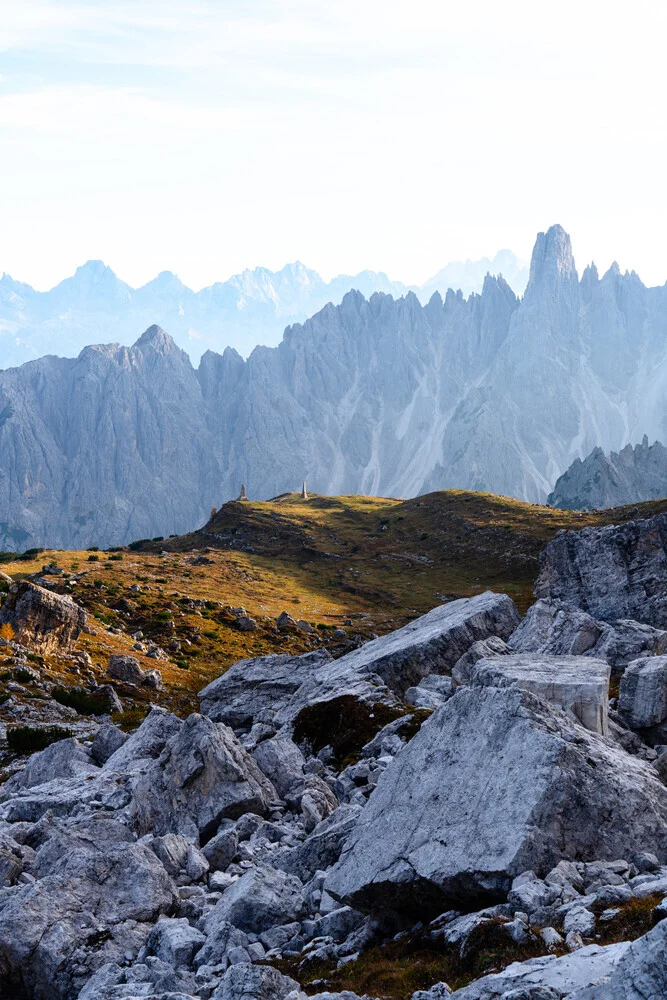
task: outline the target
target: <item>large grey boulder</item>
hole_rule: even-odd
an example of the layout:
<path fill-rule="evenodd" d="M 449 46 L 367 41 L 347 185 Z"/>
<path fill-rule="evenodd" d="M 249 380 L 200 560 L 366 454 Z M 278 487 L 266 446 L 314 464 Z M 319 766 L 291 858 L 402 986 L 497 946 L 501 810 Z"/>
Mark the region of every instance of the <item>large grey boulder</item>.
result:
<path fill-rule="evenodd" d="M 251 725 L 254 720 L 263 715 L 273 716 L 277 707 L 286 705 L 308 676 L 323 664 L 331 661 L 331 656 L 325 649 L 298 655 L 276 654 L 239 661 L 229 668 L 226 672 L 199 692 L 201 712 L 215 721 L 223 722 L 235 728 Z"/>
<path fill-rule="evenodd" d="M 222 818 L 239 818 L 245 811 L 264 815 L 276 798 L 276 791 L 254 761 L 245 751 L 229 728 L 195 714 L 188 717 L 178 731 L 167 743 L 158 760 L 136 778 L 134 789 L 134 818 L 139 833 L 182 833 L 195 839 L 201 834 L 204 840 L 214 834 Z"/>
<path fill-rule="evenodd" d="M 618 709 L 633 729 L 646 728 L 658 725 L 667 719 L 667 656 L 656 656 L 636 660 L 627 667 L 621 679 Z"/>
<path fill-rule="evenodd" d="M 520 618 L 512 600 L 506 595 L 487 591 L 474 597 L 457 600 L 437 607 L 404 627 L 363 645 L 330 664 L 322 666 L 306 680 L 283 710 L 277 713 L 276 720 L 282 724 L 291 721 L 302 707 L 350 693 L 369 701 L 379 700 L 383 688 L 392 700 L 392 694 L 402 697 L 408 688 L 418 685 L 422 679 L 432 674 L 447 674 L 474 642 L 492 636 L 506 639 L 519 624 Z"/>
<path fill-rule="evenodd" d="M 109 756 L 104 764 L 104 768 L 109 771 L 130 772 L 150 766 L 150 762 L 158 758 L 169 740 L 179 732 L 184 721 L 160 707 L 152 706 L 147 716 L 140 726 Z"/>
<path fill-rule="evenodd" d="M 57 779 L 67 779 L 77 776 L 95 775 L 99 773 L 99 769 L 83 746 L 74 737 L 55 742 L 45 749 L 30 756 L 23 769 L 6 781 L 0 788 L 0 801 L 5 801 L 20 790 L 29 789 L 46 784 Z"/>
<path fill-rule="evenodd" d="M 26 995 L 41 1000 L 62 1000 L 76 994 L 95 967 L 107 962 L 124 962 L 127 950 L 136 955 L 145 942 L 151 922 L 174 905 L 177 899 L 175 886 L 154 854 L 144 844 L 106 845 L 104 851 L 73 851 L 61 859 L 53 873 L 12 895 L 0 911 L 0 992 L 9 990 L 6 995 Z"/>
<path fill-rule="evenodd" d="M 101 765 L 105 763 L 127 740 L 127 735 L 115 725 L 111 723 L 106 723 L 100 727 L 95 736 L 91 748 L 91 756 L 95 762 Z"/>
<path fill-rule="evenodd" d="M 299 984 L 292 979 L 279 973 L 277 969 L 267 966 L 262 966 L 240 963 L 229 968 L 225 974 L 221 984 L 212 995 L 212 1000 L 283 1000 L 293 991 L 300 992 Z"/>
<path fill-rule="evenodd" d="M 480 686 L 502 686 L 504 682 L 508 682 L 532 693 L 563 710 L 586 728 L 594 732 L 607 735 L 609 730 L 608 719 L 608 700 L 610 668 L 606 662 L 581 656 L 552 656 L 529 653 L 503 656 L 480 660 L 472 667 L 470 684 Z"/>
<path fill-rule="evenodd" d="M 667 847 L 667 792 L 650 766 L 588 730 L 528 692 L 515 688 L 463 687 L 422 725 L 421 729 L 386 768 L 346 844 L 338 864 L 331 871 L 324 886 L 331 895 L 354 908 L 375 912 L 383 908 L 422 916 L 505 898 L 513 877 L 525 871 L 548 872 L 562 858 L 576 860 L 627 857 L 639 850 L 652 850 L 665 859 Z"/>
<path fill-rule="evenodd" d="M 485 976 L 452 994 L 452 1000 L 544 1000 L 584 1000 L 580 991 L 588 988 L 591 983 L 600 982 L 606 984 L 610 975 L 621 961 L 628 948 L 628 944 L 624 942 L 604 947 L 590 944 L 570 954 L 558 957 L 551 955 L 514 963 L 502 972 Z M 612 1000 L 612 995 L 601 988 L 599 992 L 591 995 L 591 1000 Z M 623 995 L 622 1000 L 630 1000 L 633 994 Z M 431 1000 L 430 994 L 426 991 L 426 999 Z M 646 995 L 641 995 L 641 1000 L 646 1000 Z M 640 1000 L 639 994 L 632 1000 Z M 660 994 L 654 994 L 656 1000 Z"/>
<path fill-rule="evenodd" d="M 481 659 L 510 654 L 511 650 L 508 643 L 498 637 L 492 636 L 486 639 L 477 641 L 461 656 L 452 669 L 451 675 L 454 686 L 469 683 L 473 666 Z"/>
<path fill-rule="evenodd" d="M 304 707 L 335 698 L 351 696 L 371 704 L 381 701 L 392 705 L 411 687 L 428 675 L 449 673 L 464 652 L 476 641 L 491 636 L 506 638 L 518 627 L 521 618 L 509 596 L 488 591 L 475 597 L 456 600 L 436 608 L 400 629 L 367 643 L 333 662 L 330 657 L 279 658 L 275 656 L 240 662 L 200 693 L 201 711 L 213 718 L 224 719 L 233 725 L 247 724 L 262 711 L 278 726 L 292 723 Z"/>
<path fill-rule="evenodd" d="M 50 654 L 69 650 L 87 624 L 86 611 L 69 596 L 56 594 L 31 582 L 23 581 L 12 585 L 10 592 L 0 608 L 0 625 L 11 625 L 15 640 L 30 649 L 42 654 Z"/>
<path fill-rule="evenodd" d="M 251 755 L 261 770 L 277 790 L 280 796 L 284 798 L 292 787 L 303 779 L 304 773 L 305 759 L 301 751 L 286 735 L 262 741 Z"/>
<path fill-rule="evenodd" d="M 172 918 L 161 916 L 153 928 L 147 940 L 147 948 L 160 959 L 175 968 L 191 965 L 194 957 L 206 940 L 205 935 L 190 925 L 186 918 Z"/>
<path fill-rule="evenodd" d="M 665 953 L 667 946 L 667 920 L 663 920 L 646 934 L 633 941 L 614 944 L 604 947 L 590 945 L 560 958 L 549 956 L 512 964 L 502 972 L 486 976 L 453 993 L 454 1000 L 499 1000 L 503 998 L 519 1000 L 553 996 L 557 1000 L 659 1000 L 667 995 L 667 967 L 665 963 Z"/>
<path fill-rule="evenodd" d="M 573 992 L 569 1000 L 654 1000 L 667 996 L 667 966 L 665 962 L 665 955 L 667 948 L 667 920 L 663 920 L 643 936 L 625 945 L 615 946 L 619 951 L 618 961 L 614 963 L 607 976 L 597 981 L 592 980 L 590 986 Z"/>
<path fill-rule="evenodd" d="M 514 652 L 537 652 L 552 655 L 590 656 L 607 661 L 613 668 L 622 669 L 631 661 L 641 656 L 659 655 L 667 650 L 667 631 L 656 629 L 649 625 L 630 620 L 618 620 L 614 626 L 594 618 L 586 612 L 562 600 L 550 599 L 539 599 L 528 611 L 520 625 L 508 640 L 508 644 Z"/>
<path fill-rule="evenodd" d="M 218 925 L 228 923 L 241 930 L 248 932 L 259 933 L 273 926 L 289 923 L 299 919 L 303 915 L 305 907 L 300 880 L 294 876 L 261 864 L 251 869 L 227 889 L 206 920 L 205 931 L 210 936 Z"/>
<path fill-rule="evenodd" d="M 604 621 L 614 622 L 620 619 L 630 619 L 649 624 L 659 629 L 667 628 L 667 513 L 652 518 L 615 525 L 559 533 L 544 549 L 540 558 L 540 572 L 535 585 L 536 598 L 551 598 L 565 601 Z"/>
<path fill-rule="evenodd" d="M 113 654 L 109 658 L 107 669 L 107 674 L 109 678 L 120 681 L 127 684 L 136 686 L 142 684 L 145 678 L 145 673 L 141 667 L 137 658 L 130 655 Z"/>
<path fill-rule="evenodd" d="M 594 648 L 604 633 L 606 624 L 597 621 L 584 611 L 560 600 L 548 599 L 540 599 L 530 607 L 525 617 L 517 629 L 508 640 L 508 644 L 514 652 L 539 652 L 555 655 L 583 655 Z"/>

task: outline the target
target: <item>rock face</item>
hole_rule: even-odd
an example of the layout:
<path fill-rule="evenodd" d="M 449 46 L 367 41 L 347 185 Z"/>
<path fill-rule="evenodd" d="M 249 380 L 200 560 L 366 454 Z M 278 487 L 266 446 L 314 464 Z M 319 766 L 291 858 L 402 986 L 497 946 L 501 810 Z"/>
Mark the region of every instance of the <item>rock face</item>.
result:
<path fill-rule="evenodd" d="M 561 533 L 546 546 L 540 558 L 540 571 L 535 587 L 536 598 L 550 598 L 565 601 L 604 621 L 614 622 L 620 619 L 631 619 L 651 625 L 658 629 L 667 628 L 667 515 L 663 514 L 649 519 L 632 521 L 625 524 Z"/>
<path fill-rule="evenodd" d="M 659 655 L 667 651 L 667 631 L 631 620 L 619 620 L 612 626 L 561 600 L 540 599 L 530 608 L 520 625 L 508 640 L 508 644 L 513 651 L 522 653 L 535 652 L 556 655 L 590 656 L 607 661 L 612 667 L 620 670 L 633 660 L 643 656 Z"/>
<path fill-rule="evenodd" d="M 69 597 L 57 595 L 28 581 L 13 585 L 0 610 L 0 625 L 7 624 L 13 628 L 15 640 L 33 651 L 47 654 L 67 650 L 72 646 L 86 625 L 87 619 L 86 612 Z"/>
<path fill-rule="evenodd" d="M 372 911 L 387 908 L 409 913 L 425 913 L 469 905 L 471 899 L 500 899 L 508 888 L 512 877 L 528 870 L 547 872 L 562 857 L 573 859 L 623 857 L 649 842 L 657 852 L 664 852 L 667 833 L 667 790 L 658 782 L 651 768 L 576 724 L 526 692 L 511 688 L 461 688 L 444 706 L 440 707 L 384 772 L 339 861 L 325 882 L 328 893 L 352 906 Z"/>
<path fill-rule="evenodd" d="M 277 795 L 271 784 L 228 728 L 197 715 L 191 715 L 175 736 L 167 743 L 158 760 L 138 778 L 134 791 L 136 825 L 140 833 L 183 833 L 192 837 L 208 839 L 215 831 L 221 819 L 238 817 L 245 812 L 265 814 Z"/>
<path fill-rule="evenodd" d="M 608 697 L 610 673 L 610 666 L 603 661 L 577 656 L 538 656 L 534 654 L 516 654 L 479 660 L 472 669 L 470 683 L 476 686 L 498 686 L 508 682 L 534 694 L 551 704 L 563 710 L 591 732 L 608 735 Z"/>
<path fill-rule="evenodd" d="M 583 461 L 577 457 L 571 465 L 558 479 L 548 499 L 550 505 L 558 508 L 581 510 L 601 509 L 636 503 L 642 501 L 661 498 L 667 495 L 667 449 L 657 440 L 650 447 L 646 434 L 641 443 L 633 448 L 629 443 L 619 452 L 606 455 L 601 447 L 596 447 Z"/>
<path fill-rule="evenodd" d="M 262 715 L 262 722 L 270 717 L 278 726 L 292 722 L 303 708 L 331 699 L 349 695 L 372 704 L 382 700 L 390 704 L 427 675 L 447 673 L 474 642 L 492 636 L 507 638 L 521 621 L 510 597 L 488 591 L 472 598 L 457 600 L 436 608 L 400 629 L 370 642 L 334 661 L 328 655 L 310 654 L 300 657 L 266 657 L 239 663 L 199 693 L 202 712 L 233 725 L 246 724 Z"/>
<path fill-rule="evenodd" d="M 631 663 L 624 673 L 621 682 L 618 708 L 620 713 L 626 717 L 633 729 L 646 728 L 658 725 L 667 719 L 667 656 L 639 659 Z"/>
<path fill-rule="evenodd" d="M 308 321 L 290 326 L 277 348 L 257 347 L 246 361 L 231 347 L 221 355 L 206 351 L 197 370 L 159 326 L 150 327 L 134 346 L 87 346 L 77 358 L 46 357 L 0 374 L 0 452 L 6 459 L 0 479 L 0 548 L 40 545 L 79 548 L 188 531 L 205 522 L 212 505 L 236 496 L 243 481 L 250 497 L 266 498 L 291 490 L 306 477 L 314 492 L 409 496 L 449 487 L 479 489 L 543 502 L 553 485 L 554 476 L 598 444 L 606 450 L 619 447 L 628 433 L 626 413 L 640 433 L 663 437 L 664 392 L 660 377 L 667 298 L 663 288 L 646 289 L 634 273 L 622 275 L 614 266 L 602 278 L 590 267 L 578 279 L 568 235 L 555 225 L 536 239 L 526 294 L 520 302 L 504 278 L 486 277 L 479 297 L 436 293 L 424 306 L 412 292 L 397 300 L 378 291 L 367 301 L 360 291 L 348 291 L 338 306 L 327 304 Z M 169 323 L 182 324 L 188 302 L 164 313 Z M 61 299 L 56 316 L 67 312 Z M 145 313 L 146 325 L 158 317 Z M 271 294 L 264 305 L 274 310 Z"/>

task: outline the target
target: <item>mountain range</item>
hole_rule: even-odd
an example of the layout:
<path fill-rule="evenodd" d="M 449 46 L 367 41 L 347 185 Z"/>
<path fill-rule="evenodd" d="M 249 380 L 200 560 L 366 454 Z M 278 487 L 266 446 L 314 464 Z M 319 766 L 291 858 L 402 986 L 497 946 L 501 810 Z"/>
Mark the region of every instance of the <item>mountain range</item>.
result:
<path fill-rule="evenodd" d="M 306 322 L 288 327 L 278 347 L 257 346 L 246 361 L 230 347 L 221 355 L 207 350 L 195 370 L 187 356 L 159 326 L 151 326 L 133 346 L 87 346 L 75 360 L 47 357 L 0 373 L 0 510 L 0 545 L 12 549 L 38 545 L 69 547 L 117 544 L 141 537 L 181 533 L 205 522 L 213 505 L 236 496 L 243 481 L 250 496 L 261 500 L 299 487 L 304 477 L 312 491 L 331 494 L 356 493 L 407 497 L 444 488 L 472 488 L 542 503 L 570 463 L 598 446 L 607 452 L 645 434 L 662 439 L 667 433 L 667 287 L 646 288 L 634 272 L 622 274 L 615 264 L 601 278 L 592 264 L 578 278 L 569 237 L 559 225 L 537 235 L 526 293 L 520 300 L 502 277 L 486 277 L 480 294 L 435 293 L 424 306 L 412 291 L 397 299 L 386 293 L 347 292 L 339 306 L 328 304 Z"/>
<path fill-rule="evenodd" d="M 378 291 L 398 297 L 412 290 L 425 303 L 437 289 L 443 294 L 451 287 L 462 290 L 464 295 L 481 290 L 486 273 L 502 274 L 517 294 L 524 292 L 529 270 L 512 252 L 505 250 L 491 258 L 449 264 L 421 286 L 409 287 L 383 274 L 367 270 L 353 276 L 341 275 L 326 283 L 318 273 L 297 262 L 274 272 L 264 268 L 248 270 L 196 292 L 184 285 L 175 274 L 165 271 L 137 290 L 119 279 L 103 262 L 91 260 L 51 290 L 42 293 L 4 274 L 0 280 L 0 369 L 16 365 L 49 354 L 74 355 L 94 341 L 115 341 L 129 346 L 140 331 L 155 323 L 170 331 L 176 343 L 187 351 L 195 364 L 208 348 L 219 352 L 230 346 L 246 357 L 257 344 L 277 345 L 286 326 L 307 319 L 330 301 L 337 305 L 348 291 L 355 288 L 367 297 Z"/>
<path fill-rule="evenodd" d="M 658 440 L 649 446 L 648 437 L 644 436 L 642 442 L 634 447 L 629 444 L 619 451 L 606 455 L 600 447 L 595 448 L 583 461 L 577 458 L 556 483 L 547 501 L 553 506 L 564 509 L 591 510 L 608 508 L 667 496 L 667 450 Z"/>

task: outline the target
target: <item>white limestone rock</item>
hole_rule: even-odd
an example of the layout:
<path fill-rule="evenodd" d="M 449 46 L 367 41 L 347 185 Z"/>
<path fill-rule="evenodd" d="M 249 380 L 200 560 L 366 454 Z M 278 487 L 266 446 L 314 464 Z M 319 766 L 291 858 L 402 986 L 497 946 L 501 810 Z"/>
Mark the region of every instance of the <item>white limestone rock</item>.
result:
<path fill-rule="evenodd" d="M 346 844 L 340 860 L 327 877 L 325 888 L 331 895 L 354 908 L 372 911 L 382 908 L 420 916 L 504 898 L 515 875 L 528 870 L 546 874 L 560 859 L 615 858 L 652 848 L 663 859 L 667 834 L 667 792 L 651 767 L 574 722 L 528 692 L 514 688 L 462 688 L 424 723 L 419 732 L 386 768 Z"/>
<path fill-rule="evenodd" d="M 263 865 L 252 868 L 236 882 L 228 888 L 206 921 L 205 930 L 208 936 L 214 932 L 214 928 L 221 923 L 228 923 L 245 932 L 260 933 L 276 925 L 282 925 L 299 919 L 304 913 L 305 907 L 300 879 L 281 871 Z"/>
<path fill-rule="evenodd" d="M 145 941 L 152 921 L 176 903 L 175 886 L 154 854 L 144 844 L 122 844 L 106 845 L 103 851 L 74 851 L 61 859 L 53 873 L 15 893 L 0 911 L 0 983 L 20 982 L 31 997 L 64 998 L 72 995 L 76 967 L 86 960 L 88 969 L 84 982 L 92 970 L 89 963 L 122 962 L 128 947 L 136 954 Z"/>
<path fill-rule="evenodd" d="M 280 796 L 284 798 L 294 785 L 303 780 L 305 760 L 299 748 L 286 735 L 262 741 L 252 753 L 253 758 L 261 770 L 277 790 Z"/>
<path fill-rule="evenodd" d="M 479 660 L 472 668 L 470 682 L 473 686 L 499 686 L 506 682 L 513 684 L 560 708 L 592 732 L 608 735 L 608 699 L 610 668 L 606 662 L 581 656 L 552 656 L 528 653 Z"/>
<path fill-rule="evenodd" d="M 634 660 L 626 669 L 621 679 L 618 707 L 619 711 L 631 727 L 637 729 L 655 726 L 667 720 L 667 656 L 656 656 Z"/>
<path fill-rule="evenodd" d="M 507 642 L 513 652 L 537 652 L 552 655 L 564 655 L 589 656 L 607 661 L 613 668 L 622 669 L 633 660 L 642 656 L 659 655 L 667 651 L 667 632 L 639 622 L 628 620 L 619 620 L 613 626 L 595 619 L 584 611 L 562 600 L 539 599 L 528 611 L 524 619 Z"/>

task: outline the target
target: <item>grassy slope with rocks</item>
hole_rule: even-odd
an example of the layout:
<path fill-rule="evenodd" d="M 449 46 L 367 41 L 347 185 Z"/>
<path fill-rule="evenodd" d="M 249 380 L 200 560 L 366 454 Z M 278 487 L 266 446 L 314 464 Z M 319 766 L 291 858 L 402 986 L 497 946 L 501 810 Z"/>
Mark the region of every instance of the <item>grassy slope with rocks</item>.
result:
<path fill-rule="evenodd" d="M 76 648 L 89 654 L 93 665 L 85 669 L 70 656 L 46 656 L 40 667 L 45 685 L 84 686 L 93 678 L 104 683 L 110 653 L 135 655 L 144 669 L 159 668 L 164 678 L 164 691 L 115 685 L 126 709 L 119 721 L 131 726 L 140 720 L 152 700 L 182 715 L 198 708 L 197 691 L 239 659 L 275 652 L 300 652 L 324 645 L 336 656 L 372 635 L 386 633 L 444 601 L 490 589 L 509 593 L 523 613 L 529 605 L 541 547 L 560 530 L 612 523 L 667 510 L 667 501 L 655 501 L 609 511 L 581 513 L 535 506 L 496 495 L 447 490 L 406 501 L 384 498 L 283 495 L 270 502 L 229 502 L 199 531 L 170 539 L 150 541 L 115 551 L 43 551 L 29 558 L 3 561 L 3 570 L 16 579 L 39 576 L 44 565 L 55 564 L 65 572 L 43 576 L 53 590 L 70 594 L 90 612 L 94 634 L 82 634 Z M 139 631 L 165 649 L 175 639 L 182 647 L 160 662 L 132 649 L 131 635 Z M 313 633 L 277 629 L 275 619 L 283 610 L 312 624 Z M 47 696 L 45 689 L 18 679 L 25 692 L 14 691 L 12 701 L 37 703 Z M 11 681 L 12 658 L 0 656 L 0 700 Z M 257 623 L 257 630 L 245 633 L 236 626 L 236 609 L 243 607 Z M 333 630 L 349 620 L 346 639 L 333 638 Z M 0 724 L 8 711 L 0 704 Z"/>

